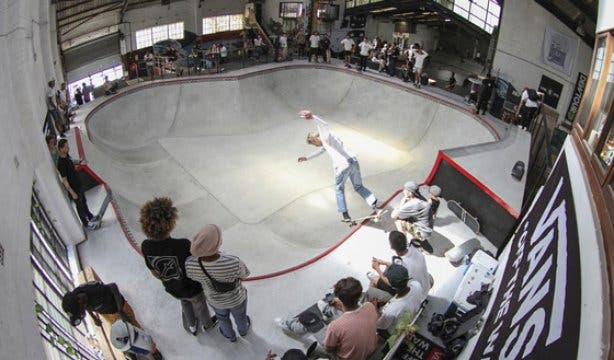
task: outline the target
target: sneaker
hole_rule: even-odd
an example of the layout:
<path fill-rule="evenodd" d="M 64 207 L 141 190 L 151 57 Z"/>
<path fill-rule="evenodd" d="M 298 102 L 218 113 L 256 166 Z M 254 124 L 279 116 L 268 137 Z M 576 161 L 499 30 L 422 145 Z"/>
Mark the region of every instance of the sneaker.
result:
<path fill-rule="evenodd" d="M 192 325 L 194 326 L 188 326 L 189 330 L 189 331 L 192 335 L 196 336 L 198 332 L 198 328 L 197 325 Z"/>
<path fill-rule="evenodd" d="M 93 231 L 98 229 L 100 227 L 100 223 L 98 222 L 88 221 L 87 225 L 86 226 L 87 230 Z"/>
<path fill-rule="evenodd" d="M 223 333 L 221 328 L 219 328 L 219 330 L 220 334 L 230 341 L 231 342 L 236 342 L 237 340 L 236 336 L 231 338 L 232 337 L 228 337 Z"/>
<path fill-rule="evenodd" d="M 343 217 L 342 221 L 347 222 L 351 222 L 352 220 L 347 211 L 346 211 L 342 213 L 342 217 Z"/>
<path fill-rule="evenodd" d="M 247 335 L 247 334 L 251 327 L 251 319 L 248 315 L 247 317 L 247 328 L 245 332 L 243 333 L 239 333 L 240 336 L 244 336 Z"/>
<path fill-rule="evenodd" d="M 291 332 L 291 330 L 288 326 L 286 321 L 282 318 L 276 318 L 275 317 L 274 322 L 278 328 L 279 327 L 282 331 L 287 332 Z"/>
<path fill-rule="evenodd" d="M 368 271 L 366 274 L 366 275 L 370 282 L 371 281 L 375 278 L 379 276 L 378 275 L 376 272 L 372 271 Z"/>
<path fill-rule="evenodd" d="M 211 318 L 212 324 L 208 326 L 203 325 L 203 331 L 208 331 L 214 328 L 218 323 L 217 317 L 216 315 L 212 315 Z"/>

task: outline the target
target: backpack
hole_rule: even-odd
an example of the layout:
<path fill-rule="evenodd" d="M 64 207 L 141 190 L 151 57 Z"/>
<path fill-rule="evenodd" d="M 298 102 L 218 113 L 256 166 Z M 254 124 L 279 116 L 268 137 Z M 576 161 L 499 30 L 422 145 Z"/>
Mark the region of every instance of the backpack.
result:
<path fill-rule="evenodd" d="M 528 89 L 527 92 L 528 92 L 528 96 L 530 100 L 536 102 L 540 100 L 540 96 L 539 95 L 536 91 L 537 90 L 532 89 Z"/>

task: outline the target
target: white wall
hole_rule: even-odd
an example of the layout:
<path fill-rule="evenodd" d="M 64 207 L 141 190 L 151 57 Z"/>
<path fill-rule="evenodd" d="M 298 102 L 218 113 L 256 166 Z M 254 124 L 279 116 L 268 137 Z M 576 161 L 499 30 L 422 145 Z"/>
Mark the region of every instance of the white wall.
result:
<path fill-rule="evenodd" d="M 599 33 L 608 30 L 614 29 L 614 0 L 599 0 L 598 5 L 598 17 L 597 21 L 596 32 Z"/>
<path fill-rule="evenodd" d="M 83 78 L 89 75 L 109 68 L 118 65 L 122 65 L 122 60 L 120 55 L 113 55 L 108 57 L 96 60 L 96 61 L 74 70 L 67 73 L 67 82 L 70 83 Z"/>
<path fill-rule="evenodd" d="M 512 82 L 516 89 L 521 89 L 525 87 L 537 88 L 542 76 L 545 75 L 563 84 L 563 88 L 557 108 L 559 115 L 559 122 L 563 120 L 569 104 L 579 71 L 588 75 L 592 53 L 592 48 L 588 46 L 576 35 L 554 16 L 547 11 L 534 1 L 506 1 L 502 12 L 501 29 L 493 65 L 493 75 L 499 70 L 499 76 Z M 551 27 L 562 33 L 578 39 L 578 47 L 570 76 L 542 63 L 542 49 L 544 34 L 546 27 Z"/>
<path fill-rule="evenodd" d="M 0 88 L 3 94 L 0 98 L 0 108 L 4 114 L 0 123 L 0 133 L 4 134 L 0 146 L 0 195 L 3 205 L 0 209 L 0 242 L 4 249 L 4 266 L 0 265 L 0 333 L 0 357 L 4 359 L 44 359 L 43 351 L 33 309 L 32 272 L 29 259 L 29 222 L 31 189 L 36 174 L 48 206 L 68 216 L 62 220 L 52 210 L 51 217 L 57 223 L 61 223 L 60 233 L 69 241 L 83 240 L 83 234 L 75 230 L 75 218 L 60 190 L 55 171 L 46 148 L 41 130 L 46 109 L 44 101 L 46 79 L 51 76 L 60 77 L 54 72 L 50 52 L 50 28 L 48 18 L 49 0 L 2 1 L 0 7 L 0 47 L 5 50 L 0 53 L 0 64 L 5 71 L 0 71 Z"/>
<path fill-rule="evenodd" d="M 225 1 L 227 0 L 205 0 L 199 8 L 199 0 L 184 0 L 182 1 L 174 1 L 169 5 L 163 6 L 157 3 L 132 9 L 126 12 L 123 19 L 124 23 L 120 25 L 120 29 L 126 35 L 126 51 L 129 52 L 136 49 L 135 33 L 139 30 L 155 26 L 183 21 L 184 23 L 184 30 L 192 32 L 198 35 L 202 34 L 202 17 L 230 14 L 238 14 L 244 12 L 245 1 L 241 0 Z"/>

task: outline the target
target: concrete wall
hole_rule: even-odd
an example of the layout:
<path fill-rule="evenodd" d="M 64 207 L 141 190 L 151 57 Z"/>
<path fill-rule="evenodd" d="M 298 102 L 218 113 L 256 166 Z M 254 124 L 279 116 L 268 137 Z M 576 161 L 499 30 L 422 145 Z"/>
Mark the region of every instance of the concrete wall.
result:
<path fill-rule="evenodd" d="M 0 53 L 0 65 L 5 71 L 0 72 L 0 88 L 3 94 L 0 98 L 0 107 L 4 115 L 0 124 L 0 132 L 4 135 L 0 145 L 0 195 L 3 205 L 0 209 L 0 243 L 4 249 L 4 265 L 0 265 L 0 329 L 0 357 L 4 359 L 44 359 L 43 351 L 33 308 L 32 271 L 29 258 L 29 223 L 31 190 L 34 180 L 41 191 L 47 208 L 56 224 L 63 224 L 59 228 L 61 236 L 70 242 L 83 239 L 83 234 L 76 225 L 76 218 L 66 202 L 58 183 L 55 171 L 46 148 L 41 130 L 46 109 L 44 100 L 46 79 L 52 76 L 60 78 L 53 65 L 50 46 L 49 0 L 3 1 L 0 7 L 0 47 L 5 50 Z"/>
<path fill-rule="evenodd" d="M 605 31 L 614 29 L 614 0 L 600 0 L 598 3 L 598 17 L 596 29 L 597 33 Z"/>
<path fill-rule="evenodd" d="M 525 87 L 537 88 L 544 74 L 564 85 L 557 109 L 559 113 L 559 123 L 563 119 L 569 105 L 578 72 L 588 74 L 593 50 L 582 41 L 569 29 L 564 24 L 534 1 L 506 1 L 502 12 L 501 29 L 493 65 L 493 75 L 499 71 L 499 76 L 512 82 L 517 89 Z M 546 27 L 551 27 L 562 33 L 578 39 L 578 47 L 570 76 L 542 63 L 542 49 L 544 34 Z"/>

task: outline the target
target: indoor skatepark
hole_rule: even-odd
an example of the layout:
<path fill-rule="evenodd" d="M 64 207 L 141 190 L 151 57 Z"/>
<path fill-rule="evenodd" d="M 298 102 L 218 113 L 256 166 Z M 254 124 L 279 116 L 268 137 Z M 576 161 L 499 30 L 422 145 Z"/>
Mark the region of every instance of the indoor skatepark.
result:
<path fill-rule="evenodd" d="M 431 174 L 441 149 L 464 149 L 473 156 L 458 156 L 456 160 L 485 174 L 494 171 L 487 154 L 518 154 L 528 139 L 514 128 L 504 131 L 450 102 L 377 77 L 361 75 L 332 66 L 315 68 L 298 65 L 259 69 L 211 79 L 170 80 L 136 87 L 86 108 L 79 115 L 82 133 L 75 139 L 88 162 L 88 167 L 113 190 L 117 213 L 108 212 L 100 230 L 90 234 L 90 240 L 79 247 L 82 264 L 94 267 L 102 279 L 113 279 L 127 293 L 134 307 L 160 309 L 155 313 L 137 313 L 146 330 L 153 334 L 166 356 L 191 358 L 201 351 L 221 359 L 252 359 L 272 348 L 302 347 L 301 341 L 286 336 L 275 325 L 272 319 L 300 311 L 316 300 L 340 277 L 351 275 L 363 280 L 372 256 L 388 257 L 387 232 L 395 227 L 386 215 L 379 223 L 367 222 L 353 229 L 342 223 L 336 210 L 331 162 L 324 156 L 299 165 L 295 159 L 315 149 L 304 142 L 307 132 L 315 130 L 313 124 L 296 116 L 300 109 L 309 108 L 329 122 L 331 127 L 358 156 L 365 185 L 383 201 L 398 202 L 398 189 L 410 178 L 423 183 Z M 250 294 L 248 309 L 257 336 L 242 338 L 240 348 L 229 346 L 218 333 L 200 335 L 198 340 L 205 349 L 183 334 L 182 327 L 162 328 L 161 324 L 179 323 L 179 306 L 161 290 L 147 272 L 137 251 L 143 238 L 138 222 L 138 209 L 148 198 L 171 195 L 180 213 L 175 235 L 189 237 L 205 223 L 217 223 L 222 227 L 224 242 L 223 250 L 241 257 L 250 268 L 252 281 L 245 282 Z M 446 207 L 436 222 L 436 234 L 432 237 L 433 255 L 426 260 L 440 294 L 453 293 L 465 269 L 452 266 L 443 253 L 477 236 Z M 355 218 L 372 211 L 347 183 L 348 208 Z M 519 207 L 522 192 L 508 192 L 507 200 Z M 482 234 L 476 237 L 491 254 L 497 250 Z M 93 189 L 87 197 L 102 201 L 102 189 Z M 118 257 L 100 257 L 112 243 Z M 432 300 L 435 307 L 445 307 L 445 301 Z M 516 157 L 510 157 L 501 168 L 514 163 Z M 127 229 L 121 229 L 115 216 L 119 217 Z M 509 185 L 490 183 L 493 188 Z M 120 272 L 132 276 L 116 278 Z M 213 101 L 210 93 L 218 94 Z"/>

